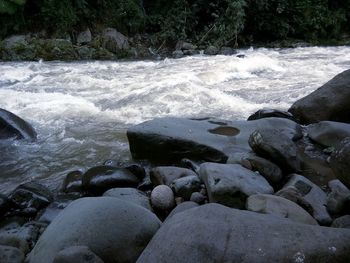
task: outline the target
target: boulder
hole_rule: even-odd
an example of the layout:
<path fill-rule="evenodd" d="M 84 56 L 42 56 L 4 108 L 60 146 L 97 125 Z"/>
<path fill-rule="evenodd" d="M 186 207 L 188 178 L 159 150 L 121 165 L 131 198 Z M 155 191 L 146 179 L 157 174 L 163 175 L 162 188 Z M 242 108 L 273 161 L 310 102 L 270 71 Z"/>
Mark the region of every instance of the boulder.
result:
<path fill-rule="evenodd" d="M 294 121 L 294 119 L 293 115 L 289 112 L 276 109 L 273 109 L 265 108 L 260 110 L 249 116 L 247 120 L 255 120 L 265 118 L 275 117 L 280 118 L 284 118 L 289 119 Z"/>
<path fill-rule="evenodd" d="M 71 246 L 60 251 L 55 257 L 53 261 L 53 263 L 102 263 L 104 262 L 86 246 Z"/>
<path fill-rule="evenodd" d="M 350 172 L 349 174 L 350 168 L 350 137 L 347 137 L 341 142 L 332 154 L 330 160 L 330 165 L 335 175 L 343 184 L 349 188 L 350 188 Z"/>
<path fill-rule="evenodd" d="M 307 126 L 307 133 L 309 138 L 315 142 L 323 146 L 328 147 L 337 147 L 343 139 L 350 136 L 350 124 L 330 121 L 322 121 L 317 123 L 313 124 Z"/>
<path fill-rule="evenodd" d="M 331 191 L 330 192 L 327 197 L 327 209 L 329 213 L 339 215 L 339 214 L 350 213 L 350 190 L 338 180 L 333 180 L 327 183 Z"/>
<path fill-rule="evenodd" d="M 31 141 L 32 141 L 36 140 L 37 136 L 37 135 L 33 127 L 28 123 L 27 122 L 16 115 L 10 112 L 3 109 L 0 109 L 0 139 L 16 138 L 17 139 L 25 139 Z"/>
<path fill-rule="evenodd" d="M 258 129 L 252 133 L 249 139 L 249 144 L 251 147 L 258 155 L 270 160 L 277 164 L 284 170 L 288 172 L 298 172 L 301 170 L 301 166 L 299 158 L 297 155 L 297 147 L 293 141 L 284 134 L 277 129 L 267 128 L 263 129 Z"/>
<path fill-rule="evenodd" d="M 4 246 L 0 245 L 0 262 L 5 263 L 23 263 L 24 261 L 24 256 L 23 252 L 18 249 L 14 247 L 8 246 Z"/>
<path fill-rule="evenodd" d="M 244 263 L 257 262 L 274 262 L 278 263 L 291 262 L 318 262 L 322 263 L 337 262 L 348 262 L 350 258 L 350 230 L 323 227 L 298 223 L 269 215 L 233 209 L 217 204 L 207 204 L 178 213 L 165 222 L 156 234 L 138 259 L 137 263 L 165 262 L 169 263 L 182 262 L 240 262 Z"/>
<path fill-rule="evenodd" d="M 230 56 L 231 55 L 237 54 L 237 51 L 234 49 L 230 47 L 224 47 L 226 46 L 222 47 L 221 48 L 219 52 L 220 55 Z"/>
<path fill-rule="evenodd" d="M 219 53 L 219 49 L 217 47 L 213 46 L 209 46 L 204 50 L 204 54 L 207 55 L 217 55 Z"/>
<path fill-rule="evenodd" d="M 66 193 L 75 192 L 81 192 L 82 190 L 82 182 L 83 172 L 79 170 L 75 171 L 73 171 L 68 173 L 65 178 L 62 186 L 61 191 Z"/>
<path fill-rule="evenodd" d="M 89 28 L 86 29 L 86 30 L 79 33 L 77 37 L 77 43 L 80 44 L 86 44 L 92 41 L 92 36 L 91 32 Z"/>
<path fill-rule="evenodd" d="M 175 206 L 175 202 L 174 195 L 170 187 L 165 185 L 160 185 L 155 187 L 151 193 L 151 203 L 154 208 L 158 210 L 165 211 L 171 211 L 171 209 Z"/>
<path fill-rule="evenodd" d="M 104 196 L 117 198 L 126 201 L 131 202 L 135 204 L 145 208 L 151 211 L 152 211 L 152 208 L 150 203 L 150 199 L 142 192 L 134 188 L 114 188 L 107 191 L 102 195 Z"/>
<path fill-rule="evenodd" d="M 319 187 L 306 178 L 302 176 L 297 174 L 293 174 L 289 180 L 283 188 L 291 186 L 295 187 L 298 191 L 308 203 L 312 206 L 313 210 L 313 217 L 322 225 L 331 225 L 332 220 L 326 208 L 327 196 L 325 192 Z"/>
<path fill-rule="evenodd" d="M 113 263 L 120 262 L 135 262 L 138 257 L 160 226 L 161 222 L 153 213 L 146 209 L 137 205 L 111 197 L 96 197 L 94 198 L 82 198 L 73 202 L 59 214 L 43 233 L 28 258 L 28 262 L 33 263 L 41 263 L 52 262 L 57 254 L 62 250 L 71 246 L 86 246 L 105 262 Z"/>
<path fill-rule="evenodd" d="M 344 122 L 349 123 L 350 121 L 350 81 L 350 70 L 347 70 L 339 74 L 315 91 L 303 98 L 295 102 L 288 111 L 292 113 L 301 123 L 306 124 L 313 123 L 326 120 Z"/>
<path fill-rule="evenodd" d="M 189 201 L 186 201 L 176 206 L 167 217 L 165 221 L 170 219 L 170 218 L 176 214 L 192 208 L 200 206 L 197 203 Z"/>
<path fill-rule="evenodd" d="M 181 51 L 188 50 L 195 50 L 197 47 L 191 43 L 183 41 L 182 42 L 181 40 L 177 42 L 175 49 L 178 50 L 183 50 Z"/>
<path fill-rule="evenodd" d="M 252 151 L 247 141 L 252 132 L 259 128 L 266 127 L 278 127 L 280 132 L 291 139 L 297 139 L 302 137 L 301 127 L 291 120 L 279 118 L 268 118 L 252 121 L 226 121 L 208 118 L 195 120 L 169 117 L 164 118 L 158 118 L 139 124 L 128 129 L 127 134 L 131 153 L 134 159 L 147 159 L 159 163 L 173 163 L 187 157 L 192 160 L 200 160 L 225 163 L 231 154 L 238 151 Z"/>
<path fill-rule="evenodd" d="M 2 42 L 5 49 L 10 49 L 14 48 L 19 45 L 28 45 L 27 38 L 27 36 L 25 35 L 13 35 L 4 39 Z"/>
<path fill-rule="evenodd" d="M 150 173 L 150 178 L 153 184 L 157 185 L 164 184 L 170 186 L 173 181 L 180 178 L 190 176 L 197 176 L 197 174 L 191 170 L 189 169 L 177 167 L 169 166 L 160 166 L 152 169 Z"/>
<path fill-rule="evenodd" d="M 82 179 L 82 183 L 83 189 L 91 193 L 98 195 L 103 193 L 109 189 L 115 188 L 126 187 L 137 187 L 139 181 L 137 177 L 127 169 L 104 165 L 102 166 L 98 166 L 91 168 L 83 175 Z"/>
<path fill-rule="evenodd" d="M 282 197 L 271 195 L 263 194 L 251 195 L 247 200 L 246 206 L 247 210 L 260 213 L 268 214 L 283 218 L 288 218 L 296 222 L 313 225 L 318 225 L 317 221 L 307 212 L 302 208 L 293 202 L 289 200 Z"/>
<path fill-rule="evenodd" d="M 206 200 L 207 199 L 205 195 L 204 195 L 199 192 L 195 192 L 191 194 L 190 201 L 194 202 L 201 205 L 202 204 L 204 204 Z"/>
<path fill-rule="evenodd" d="M 349 228 L 350 230 L 350 215 L 345 215 L 341 217 L 335 219 L 332 224 L 331 227 L 338 228 Z"/>
<path fill-rule="evenodd" d="M 129 47 L 128 38 L 121 33 L 116 30 L 117 29 L 111 28 L 105 28 L 107 29 L 103 30 L 102 37 L 102 47 L 113 53 L 117 53 L 121 50 L 125 50 L 129 49 Z"/>
<path fill-rule="evenodd" d="M 266 180 L 262 176 L 247 169 L 237 164 L 203 163 L 200 167 L 200 177 L 204 182 L 208 192 L 209 202 L 214 203 L 219 203 L 231 207 L 242 209 L 245 207 L 246 199 L 250 196 L 256 194 L 270 194 L 274 192 L 273 189 Z"/>
<path fill-rule="evenodd" d="M 189 200 L 193 192 L 199 191 L 201 188 L 201 181 L 197 175 L 192 175 L 194 176 L 188 176 L 180 178 L 174 180 L 170 186 L 173 191 L 177 197 L 181 197 L 185 200 Z"/>

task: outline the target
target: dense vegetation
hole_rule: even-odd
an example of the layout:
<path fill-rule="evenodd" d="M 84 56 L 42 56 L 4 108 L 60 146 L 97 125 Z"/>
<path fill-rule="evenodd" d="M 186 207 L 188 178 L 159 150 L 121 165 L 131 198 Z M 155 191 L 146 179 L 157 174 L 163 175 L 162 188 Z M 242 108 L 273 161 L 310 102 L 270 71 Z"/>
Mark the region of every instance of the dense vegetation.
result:
<path fill-rule="evenodd" d="M 104 27 L 114 27 L 126 35 L 143 34 L 150 34 L 159 42 L 172 43 L 179 39 L 189 40 L 197 44 L 230 45 L 245 44 L 288 39 L 292 38 L 315 42 L 339 39 L 347 35 L 350 28 L 350 0 L 176 0 L 172 1 L 164 0 L 0 0 L 0 37 L 16 33 L 44 31 L 46 35 L 54 35 L 58 36 L 66 34 L 73 36 L 79 31 L 88 27 L 95 33 Z"/>

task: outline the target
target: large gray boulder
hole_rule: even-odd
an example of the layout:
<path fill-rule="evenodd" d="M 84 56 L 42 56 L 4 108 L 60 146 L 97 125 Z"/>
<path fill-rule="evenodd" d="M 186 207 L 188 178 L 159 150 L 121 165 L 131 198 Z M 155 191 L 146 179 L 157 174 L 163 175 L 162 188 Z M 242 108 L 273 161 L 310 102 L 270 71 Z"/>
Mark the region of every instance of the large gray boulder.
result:
<path fill-rule="evenodd" d="M 290 220 L 252 212 L 233 209 L 217 204 L 208 204 L 199 207 L 190 209 L 177 214 L 167 220 L 156 234 L 138 259 L 137 263 L 165 262 L 169 263 L 182 262 L 212 262 L 218 263 L 239 262 L 243 263 L 260 262 L 273 262 L 277 263 L 294 262 L 317 262 L 321 263 L 340 262 L 350 262 L 350 230 L 323 227 L 297 223 Z"/>
<path fill-rule="evenodd" d="M 16 138 L 17 139 L 26 139 L 32 141 L 36 140 L 37 135 L 33 127 L 27 122 L 16 115 L 6 110 L 0 108 L 0 139 Z"/>
<path fill-rule="evenodd" d="M 350 213 L 350 190 L 343 184 L 338 180 L 336 179 L 337 180 L 332 180 L 328 182 L 328 186 L 330 189 L 330 191 L 327 197 L 327 209 L 331 214 L 342 215 L 340 214 Z"/>
<path fill-rule="evenodd" d="M 159 163 L 172 163 L 183 158 L 188 158 L 192 160 L 202 160 L 214 162 L 226 162 L 230 154 L 240 151 L 251 151 L 248 141 L 250 134 L 258 128 L 269 127 L 278 127 L 279 131 L 289 138 L 294 139 L 302 137 L 300 126 L 291 120 L 278 118 L 269 118 L 252 121 L 226 121 L 214 119 L 202 119 L 198 120 L 168 117 L 150 120 L 132 127 L 128 129 L 127 134 L 131 153 L 134 159 L 148 159 Z"/>
<path fill-rule="evenodd" d="M 330 160 L 330 164 L 333 171 L 336 177 L 345 185 L 350 189 L 350 137 L 347 137 L 341 142 L 332 154 Z"/>
<path fill-rule="evenodd" d="M 29 263 L 47 263 L 52 262 L 58 252 L 67 247 L 72 246 L 87 246 L 99 257 L 105 262 L 135 262 L 138 257 L 160 226 L 162 222 L 150 211 L 137 205 L 111 197 L 97 197 L 95 198 L 85 198 L 79 199 L 73 202 L 58 215 L 41 236 L 31 253 L 29 257 Z"/>
<path fill-rule="evenodd" d="M 200 167 L 200 172 L 199 170 L 200 177 L 204 182 L 208 191 L 209 202 L 222 204 L 231 207 L 240 208 L 244 208 L 247 197 L 256 194 L 270 194 L 274 192 L 272 187 L 269 184 L 264 177 L 237 164 L 203 163 Z"/>
<path fill-rule="evenodd" d="M 102 35 L 102 46 L 111 52 L 116 53 L 121 50 L 125 50 L 130 48 L 129 47 L 128 38 L 121 33 L 116 30 L 117 29 L 111 28 L 107 28 L 103 30 Z"/>
<path fill-rule="evenodd" d="M 126 201 L 131 202 L 135 204 L 145 208 L 151 211 L 152 211 L 152 207 L 151 206 L 149 197 L 147 196 L 142 192 L 134 188 L 114 188 L 107 191 L 102 195 L 104 196 L 117 198 Z"/>
<path fill-rule="evenodd" d="M 53 263 L 101 263 L 105 263 L 97 256 L 87 247 L 85 246 L 72 246 L 67 248 L 66 248 L 59 252 L 54 259 Z"/>
<path fill-rule="evenodd" d="M 350 74 L 350 70 L 347 70 L 339 74 L 315 91 L 294 103 L 289 110 L 301 123 L 306 124 L 327 120 L 350 123 Z"/>

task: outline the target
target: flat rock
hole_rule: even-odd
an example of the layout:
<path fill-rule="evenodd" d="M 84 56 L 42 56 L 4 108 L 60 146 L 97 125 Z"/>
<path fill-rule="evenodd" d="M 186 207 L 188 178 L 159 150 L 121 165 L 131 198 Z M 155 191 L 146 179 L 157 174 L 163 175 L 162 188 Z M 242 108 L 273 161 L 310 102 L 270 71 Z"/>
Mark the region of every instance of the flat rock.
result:
<path fill-rule="evenodd" d="M 302 208 L 293 202 L 289 200 L 282 197 L 271 195 L 263 194 L 254 195 L 250 196 L 247 200 L 246 206 L 247 210 L 260 213 L 268 214 L 283 218 L 288 218 L 296 222 L 313 225 L 318 225 L 317 221 L 307 212 Z"/>
<path fill-rule="evenodd" d="M 105 262 L 115 263 L 124 262 L 135 262 L 138 257 L 160 226 L 161 222 L 153 213 L 146 209 L 137 205 L 111 197 L 97 197 L 93 198 L 82 198 L 73 202 L 59 214 L 43 233 L 28 258 L 28 262 L 33 263 L 43 263 L 52 262 L 57 254 L 63 249 L 70 246 L 87 246 L 99 257 Z"/>
<path fill-rule="evenodd" d="M 165 118 L 159 118 L 139 124 L 128 129 L 127 134 L 131 153 L 134 159 L 147 159 L 159 163 L 172 163 L 183 158 L 188 158 L 192 160 L 200 160 L 225 163 L 231 153 L 235 152 L 239 149 L 247 151 L 251 151 L 248 141 L 250 134 L 258 128 L 269 127 L 278 127 L 281 133 L 291 139 L 302 138 L 301 127 L 291 120 L 279 118 L 268 118 L 252 121 L 226 121 L 208 118 L 204 119 L 185 119 L 179 118 L 167 117 Z"/>
<path fill-rule="evenodd" d="M 71 246 L 60 251 L 55 257 L 53 261 L 53 263 L 102 263 L 104 262 L 86 246 Z"/>
<path fill-rule="evenodd" d="M 274 192 L 273 189 L 269 184 L 264 177 L 237 164 L 203 163 L 200 167 L 200 177 L 204 182 L 208 192 L 209 202 L 214 203 L 219 203 L 231 207 L 240 208 L 244 208 L 246 200 L 249 196 L 256 194 L 270 194 Z"/>
<path fill-rule="evenodd" d="M 349 188 L 350 188 L 350 172 L 349 174 L 350 168 L 350 137 L 347 137 L 342 141 L 332 154 L 330 160 L 330 165 L 335 175 L 343 184 Z"/>
<path fill-rule="evenodd" d="M 24 256 L 23 252 L 18 249 L 14 247 L 8 246 L 4 246 L 0 245 L 0 262 L 5 263 L 23 263 L 24 261 Z"/>
<path fill-rule="evenodd" d="M 103 195 L 104 196 L 117 198 L 123 200 L 128 201 L 152 211 L 152 207 L 151 206 L 149 197 L 148 197 L 142 192 L 134 188 L 114 188 L 105 192 Z"/>
<path fill-rule="evenodd" d="M 170 186 L 173 181 L 180 178 L 190 176 L 197 176 L 197 174 L 191 170 L 190 169 L 171 166 L 160 166 L 153 168 L 150 172 L 150 178 L 153 184 L 158 185 L 164 184 Z"/>
<path fill-rule="evenodd" d="M 217 204 L 207 204 L 178 213 L 164 223 L 138 259 L 138 263 L 164 262 L 165 258 L 167 263 L 184 262 L 220 262 L 224 263 L 233 262 L 249 263 L 254 262 L 268 263 L 273 262 L 279 263 L 292 262 L 318 262 L 322 263 L 339 262 L 350 262 L 350 230 L 332 228 L 296 223 L 290 220 L 252 212 L 233 209 Z"/>
<path fill-rule="evenodd" d="M 305 124 L 314 123 L 326 120 L 344 122 L 349 123 L 350 121 L 350 81 L 350 70 L 347 70 L 339 74 L 322 86 L 310 94 L 294 103 L 288 111 L 292 113 L 301 123 Z"/>
<path fill-rule="evenodd" d="M 337 147 L 342 140 L 347 137 L 350 137 L 350 124 L 330 121 L 323 121 L 313 124 L 307 126 L 307 131 L 308 137 L 317 143 L 323 146 L 328 147 Z"/>

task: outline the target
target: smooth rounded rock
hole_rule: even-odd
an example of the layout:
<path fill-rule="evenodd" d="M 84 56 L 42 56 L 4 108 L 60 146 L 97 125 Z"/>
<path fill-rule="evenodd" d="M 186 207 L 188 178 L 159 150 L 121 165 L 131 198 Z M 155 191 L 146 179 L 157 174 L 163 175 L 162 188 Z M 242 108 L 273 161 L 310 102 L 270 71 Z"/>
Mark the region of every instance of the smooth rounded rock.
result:
<path fill-rule="evenodd" d="M 151 211 L 152 211 L 152 209 L 149 198 L 142 192 L 134 188 L 114 188 L 107 191 L 103 194 L 103 196 L 112 197 L 131 202 L 137 205 L 139 205 Z"/>
<path fill-rule="evenodd" d="M 350 215 L 344 215 L 344 216 L 337 218 L 333 221 L 331 227 L 340 228 L 349 228 L 350 230 Z"/>
<path fill-rule="evenodd" d="M 170 211 L 175 205 L 175 201 L 173 192 L 170 187 L 169 187 L 165 185 L 159 185 L 154 188 L 151 194 L 151 203 L 154 208 L 160 210 L 166 211 Z"/>
<path fill-rule="evenodd" d="M 55 257 L 53 261 L 53 263 L 103 263 L 103 261 L 86 246 L 71 246 L 60 251 Z"/>
<path fill-rule="evenodd" d="M 190 201 L 194 202 L 198 204 L 204 204 L 205 200 L 207 199 L 206 196 L 205 196 L 199 192 L 196 192 L 192 193 L 192 194 L 190 198 Z"/>
<path fill-rule="evenodd" d="M 0 245 L 0 262 L 3 263 L 23 263 L 24 259 L 24 255 L 22 251 L 21 251 L 17 248 L 9 246 L 4 246 Z"/>
<path fill-rule="evenodd" d="M 331 155 L 330 162 L 331 167 L 335 175 L 343 184 L 349 188 L 350 188 L 350 137 L 348 137 L 343 140 L 342 140 L 340 144 Z"/>
<path fill-rule="evenodd" d="M 174 180 L 170 186 L 171 188 L 174 192 L 176 196 L 181 197 L 188 201 L 190 198 L 193 192 L 199 191 L 201 188 L 201 181 L 197 175 L 193 175 L 195 176 L 188 176 L 184 177 Z"/>

